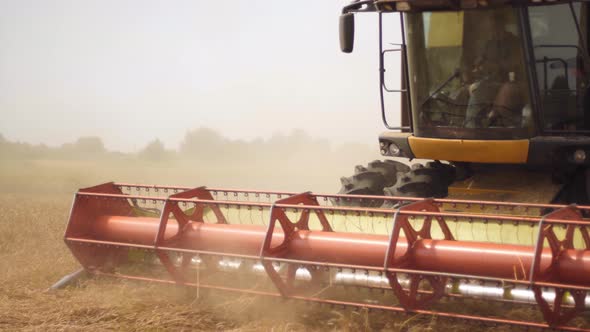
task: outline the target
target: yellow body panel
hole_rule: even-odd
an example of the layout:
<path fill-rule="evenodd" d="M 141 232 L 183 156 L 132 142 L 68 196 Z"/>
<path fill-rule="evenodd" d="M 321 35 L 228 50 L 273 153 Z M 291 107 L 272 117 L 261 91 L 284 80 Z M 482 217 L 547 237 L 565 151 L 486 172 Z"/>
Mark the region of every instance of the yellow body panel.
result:
<path fill-rule="evenodd" d="M 415 158 L 464 162 L 485 163 L 504 163 L 521 164 L 527 162 L 529 146 L 529 140 L 473 140 L 425 138 L 410 136 L 408 140 L 410 147 Z"/>

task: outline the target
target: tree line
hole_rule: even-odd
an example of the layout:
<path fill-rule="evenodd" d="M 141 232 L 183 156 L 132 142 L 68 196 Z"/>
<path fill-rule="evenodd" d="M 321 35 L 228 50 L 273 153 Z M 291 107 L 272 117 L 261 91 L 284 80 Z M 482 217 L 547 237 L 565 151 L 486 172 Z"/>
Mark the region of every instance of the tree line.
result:
<path fill-rule="evenodd" d="M 370 150 L 370 146 L 362 144 L 342 146 L 333 146 L 328 140 L 313 138 L 302 130 L 294 130 L 286 134 L 276 134 L 267 139 L 243 140 L 227 138 L 218 132 L 209 128 L 200 128 L 188 131 L 179 145 L 176 149 L 167 149 L 161 139 L 155 138 L 138 151 L 129 153 L 110 151 L 105 147 L 101 138 L 93 136 L 79 138 L 73 142 L 64 144 L 58 147 L 52 147 L 42 144 L 35 145 L 28 143 L 9 141 L 0 134 L 0 159 L 24 160 L 29 159 L 125 159 L 133 158 L 146 161 L 157 162 L 184 159 L 197 159 L 202 161 L 225 162 L 251 160 L 261 161 L 268 160 L 293 160 L 299 158 L 321 158 L 328 152 L 343 153 L 364 153 Z"/>

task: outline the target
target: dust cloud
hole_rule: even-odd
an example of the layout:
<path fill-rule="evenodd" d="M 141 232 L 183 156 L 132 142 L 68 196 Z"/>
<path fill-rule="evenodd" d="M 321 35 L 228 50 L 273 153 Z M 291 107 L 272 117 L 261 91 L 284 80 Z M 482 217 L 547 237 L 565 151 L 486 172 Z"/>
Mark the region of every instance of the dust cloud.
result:
<path fill-rule="evenodd" d="M 284 135 L 275 135 L 267 139 L 243 140 L 231 139 L 216 131 L 208 128 L 198 128 L 187 132 L 177 149 L 168 149 L 159 138 L 153 140 L 137 151 L 126 153 L 106 150 L 101 137 L 82 137 L 73 142 L 54 147 L 10 141 L 0 136 L 0 190 L 4 192 L 71 193 L 80 188 L 111 181 L 120 182 L 190 186 L 202 186 L 257 189 L 262 190 L 337 192 L 340 186 L 339 177 L 352 175 L 355 165 L 366 163 L 379 158 L 376 144 L 340 144 L 312 137 L 302 130 L 296 130 Z"/>

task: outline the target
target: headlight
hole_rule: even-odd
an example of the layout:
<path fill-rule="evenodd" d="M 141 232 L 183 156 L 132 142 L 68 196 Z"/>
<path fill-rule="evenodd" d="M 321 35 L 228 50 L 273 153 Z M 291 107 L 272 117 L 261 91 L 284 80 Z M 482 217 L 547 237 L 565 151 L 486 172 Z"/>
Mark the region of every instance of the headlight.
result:
<path fill-rule="evenodd" d="M 576 150 L 574 153 L 573 158 L 576 163 L 580 163 L 580 164 L 585 162 L 587 156 L 586 155 L 585 151 L 580 149 L 581 150 Z"/>
<path fill-rule="evenodd" d="M 390 155 L 395 156 L 399 156 L 401 151 L 399 147 L 396 144 L 392 143 L 389 146 L 389 151 Z"/>

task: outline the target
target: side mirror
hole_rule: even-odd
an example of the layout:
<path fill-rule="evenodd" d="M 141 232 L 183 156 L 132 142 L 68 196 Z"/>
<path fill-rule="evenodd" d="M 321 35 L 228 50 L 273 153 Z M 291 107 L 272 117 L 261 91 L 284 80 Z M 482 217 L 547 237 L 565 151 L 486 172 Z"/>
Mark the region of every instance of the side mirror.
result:
<path fill-rule="evenodd" d="M 339 23 L 339 27 L 340 47 L 342 52 L 346 53 L 350 53 L 353 51 L 354 43 L 354 13 L 345 13 L 340 16 Z"/>

